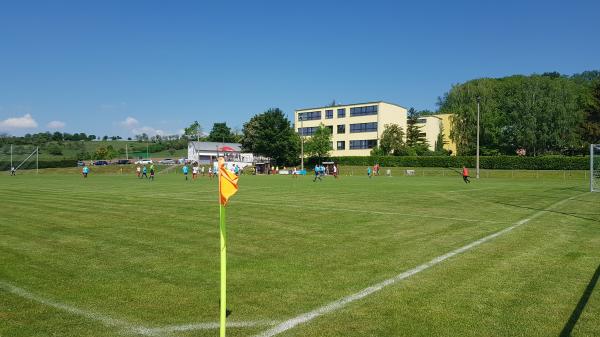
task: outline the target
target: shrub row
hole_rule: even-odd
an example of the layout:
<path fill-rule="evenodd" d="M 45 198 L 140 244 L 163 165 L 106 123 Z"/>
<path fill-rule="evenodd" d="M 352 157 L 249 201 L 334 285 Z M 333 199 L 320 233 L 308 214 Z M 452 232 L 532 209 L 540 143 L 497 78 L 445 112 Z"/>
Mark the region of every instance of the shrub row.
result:
<path fill-rule="evenodd" d="M 72 159 L 70 160 L 62 159 L 60 160 L 39 160 L 39 168 L 49 168 L 70 167 L 77 167 L 77 161 Z M 30 160 L 22 165 L 20 169 L 36 169 L 36 164 L 35 160 Z M 10 161 L 0 161 L 0 171 L 6 171 L 10 170 Z M 12 164 L 16 167 L 21 163 L 15 162 Z"/>
<path fill-rule="evenodd" d="M 329 159 L 341 165 L 362 166 L 369 166 L 378 163 L 384 167 L 453 167 L 458 168 L 463 166 L 470 167 L 476 167 L 476 160 L 475 156 L 367 156 L 365 157 L 333 157 Z M 537 170 L 584 170 L 589 169 L 589 157 L 549 156 L 529 157 L 507 156 L 482 156 L 480 159 L 480 167 L 483 169 L 514 169 Z M 313 165 L 318 161 L 314 157 L 308 161 L 309 165 Z"/>

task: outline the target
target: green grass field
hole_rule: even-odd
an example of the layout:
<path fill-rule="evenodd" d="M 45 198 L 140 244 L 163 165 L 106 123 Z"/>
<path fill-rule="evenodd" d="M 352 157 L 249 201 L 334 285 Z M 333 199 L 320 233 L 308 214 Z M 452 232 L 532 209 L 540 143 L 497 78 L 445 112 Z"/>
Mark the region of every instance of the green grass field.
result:
<path fill-rule="evenodd" d="M 486 177 L 467 186 L 455 175 L 378 177 L 350 176 L 313 183 L 311 177 L 241 176 L 239 192 L 228 205 L 228 306 L 232 311 L 228 336 L 566 336 L 600 336 L 600 286 L 596 284 L 600 268 L 600 193 L 589 193 L 585 177 L 570 178 L 558 174 L 554 177 Z M 86 181 L 72 170 L 48 170 L 39 175 L 0 176 L 0 336 L 218 336 L 219 288 L 219 247 L 217 189 L 216 180 L 184 181 L 181 174 L 159 174 L 154 182 L 136 179 L 130 174 L 93 174 Z M 412 272 L 384 284 L 405 271 Z"/>

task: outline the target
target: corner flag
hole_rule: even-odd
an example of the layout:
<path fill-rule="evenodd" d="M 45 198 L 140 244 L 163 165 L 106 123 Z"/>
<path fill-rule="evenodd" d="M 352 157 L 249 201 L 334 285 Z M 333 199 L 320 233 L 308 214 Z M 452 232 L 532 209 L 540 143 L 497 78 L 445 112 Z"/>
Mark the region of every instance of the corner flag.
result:
<path fill-rule="evenodd" d="M 219 174 L 219 192 L 220 214 L 220 239 L 221 281 L 220 286 L 221 290 L 220 295 L 220 337 L 226 337 L 226 318 L 227 314 L 226 303 L 226 232 L 225 207 L 230 197 L 236 193 L 238 189 L 238 177 L 232 172 L 226 169 L 224 164 L 224 160 L 221 156 L 218 160 Z"/>
<path fill-rule="evenodd" d="M 226 168 L 225 167 L 223 158 L 221 157 L 219 160 L 219 180 L 220 202 L 221 205 L 225 206 L 230 197 L 236 193 L 238 189 L 238 176 L 233 173 Z"/>

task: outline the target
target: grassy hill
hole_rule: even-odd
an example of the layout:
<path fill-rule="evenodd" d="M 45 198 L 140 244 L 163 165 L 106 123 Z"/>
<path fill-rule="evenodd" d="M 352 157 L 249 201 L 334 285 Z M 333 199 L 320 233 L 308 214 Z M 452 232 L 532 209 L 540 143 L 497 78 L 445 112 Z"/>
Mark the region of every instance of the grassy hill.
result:
<path fill-rule="evenodd" d="M 39 160 L 87 159 L 92 158 L 100 146 L 106 148 L 113 147 L 112 159 L 120 158 L 126 158 L 126 146 L 130 159 L 135 159 L 141 157 L 146 157 L 147 145 L 149 158 L 163 158 L 168 157 L 179 158 L 187 156 L 187 148 L 182 148 L 178 149 L 166 144 L 147 142 L 117 140 L 115 141 L 75 141 L 51 142 L 40 145 Z M 19 161 L 25 159 L 31 152 L 35 150 L 36 145 L 15 145 L 13 148 L 13 161 Z M 0 160 L 9 160 L 10 156 L 10 145 L 3 145 L 0 149 Z M 99 159 L 110 159 L 112 158 L 96 158 Z"/>

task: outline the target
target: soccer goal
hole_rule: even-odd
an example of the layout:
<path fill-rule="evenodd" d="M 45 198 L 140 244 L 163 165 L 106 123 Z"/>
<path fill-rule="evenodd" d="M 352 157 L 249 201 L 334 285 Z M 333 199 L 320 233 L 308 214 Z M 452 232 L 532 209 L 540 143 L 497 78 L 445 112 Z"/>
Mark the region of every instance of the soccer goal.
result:
<path fill-rule="evenodd" d="M 10 151 L 10 164 L 7 169 L 13 174 L 20 170 L 26 170 L 35 169 L 37 174 L 39 167 L 39 147 L 30 148 L 28 149 L 24 147 L 20 148 L 17 146 L 15 156 L 13 154 L 13 147 L 11 144 Z M 23 155 L 25 157 L 23 160 Z"/>
<path fill-rule="evenodd" d="M 590 147 L 590 188 L 591 192 L 600 192 L 600 144 L 591 144 Z"/>

